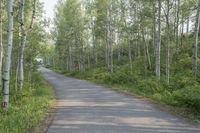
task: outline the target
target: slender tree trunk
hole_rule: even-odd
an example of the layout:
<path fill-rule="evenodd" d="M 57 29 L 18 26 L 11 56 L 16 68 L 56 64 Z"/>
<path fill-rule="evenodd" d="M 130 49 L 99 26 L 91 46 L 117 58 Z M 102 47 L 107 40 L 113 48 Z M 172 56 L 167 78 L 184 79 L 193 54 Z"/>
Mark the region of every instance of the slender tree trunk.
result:
<path fill-rule="evenodd" d="M 113 37 L 112 30 L 112 5 L 109 5 L 107 14 L 108 24 L 107 23 L 108 27 L 107 31 L 108 29 L 107 33 L 108 43 L 107 41 L 108 45 L 108 60 L 109 64 L 108 62 L 108 68 L 111 73 L 113 72 L 113 54 L 112 41 Z"/>
<path fill-rule="evenodd" d="M 119 32 L 119 29 L 118 31 L 117 38 L 117 42 L 118 56 L 118 61 L 122 60 L 121 59 L 121 54 L 120 41 L 120 36 L 121 36 Z"/>
<path fill-rule="evenodd" d="M 72 59 L 71 46 L 69 46 L 68 49 L 68 71 L 71 72 L 72 70 Z"/>
<path fill-rule="evenodd" d="M 138 30 L 138 39 L 137 37 L 138 41 L 138 48 L 137 49 L 138 53 L 138 57 L 142 56 L 141 55 L 140 40 L 140 32 Z M 139 30 L 140 30 L 140 29 L 139 28 Z"/>
<path fill-rule="evenodd" d="M 167 7 L 166 22 L 166 30 L 167 36 L 166 49 L 167 47 L 166 53 L 167 57 L 166 55 L 166 80 L 169 85 L 170 79 L 170 45 L 169 47 L 170 43 L 171 36 L 170 29 L 169 17 L 170 9 L 170 3 L 169 2 L 171 1 L 167 0 Z"/>
<path fill-rule="evenodd" d="M 0 0 L 0 86 L 2 86 L 2 71 L 3 57 L 3 44 L 2 40 L 3 42 L 2 38 L 3 40 L 2 36 L 3 32 L 2 28 L 3 24 L 2 19 L 2 6 L 3 8 L 2 4 L 3 4 L 2 0 Z"/>
<path fill-rule="evenodd" d="M 125 15 L 124 14 L 124 18 L 123 16 L 126 32 L 126 41 L 128 45 L 128 54 L 130 67 L 131 71 L 133 70 L 132 59 L 132 50 L 130 42 L 130 40 L 129 35 L 130 37 L 128 30 L 128 28 Z"/>
<path fill-rule="evenodd" d="M 31 57 L 30 62 L 30 67 L 28 75 L 29 87 L 30 88 L 32 88 L 32 77 L 33 63 L 33 59 Z"/>
<path fill-rule="evenodd" d="M 90 52 L 88 52 L 87 60 L 88 68 L 90 68 Z"/>
<path fill-rule="evenodd" d="M 149 51 L 149 47 L 146 40 L 145 36 L 145 32 L 143 26 L 142 27 L 142 36 L 144 47 L 144 54 L 145 68 L 145 78 L 147 78 L 147 72 L 148 66 L 150 70 L 151 68 L 151 61 Z"/>
<path fill-rule="evenodd" d="M 83 69 L 83 57 L 82 59 L 83 55 L 83 50 L 82 52 L 83 48 L 82 50 L 82 43 L 80 38 L 79 41 L 79 42 L 81 46 L 79 48 L 79 61 L 80 67 L 79 71 L 81 71 L 82 73 Z"/>
<path fill-rule="evenodd" d="M 90 49 L 89 40 L 89 36 L 87 39 L 87 47 L 85 51 L 88 51 L 87 56 L 87 68 L 90 68 Z"/>
<path fill-rule="evenodd" d="M 15 89 L 17 92 L 18 88 L 18 78 L 19 68 L 19 64 L 17 60 L 17 65 L 15 78 Z"/>
<path fill-rule="evenodd" d="M 96 67 L 98 63 L 98 58 L 97 47 L 96 46 L 98 42 L 97 43 L 97 38 L 95 37 L 95 33 L 93 28 L 92 40 L 93 44 L 93 56 L 95 63 Z"/>
<path fill-rule="evenodd" d="M 19 71 L 18 76 L 18 85 L 19 89 L 22 89 L 24 84 L 24 53 L 26 41 L 26 37 L 28 37 L 26 35 L 22 35 L 22 39 L 21 43 L 22 41 L 20 51 L 19 65 L 19 69 L 18 73 Z"/>
<path fill-rule="evenodd" d="M 132 56 L 132 50 L 129 38 L 127 36 L 128 40 L 127 38 L 128 48 L 128 50 L 129 60 L 131 72 L 133 69 Z"/>
<path fill-rule="evenodd" d="M 24 53 L 26 42 L 28 32 L 32 29 L 33 21 L 35 17 L 35 16 L 36 0 L 33 0 L 33 9 L 32 18 L 29 26 L 26 30 L 24 19 L 24 12 L 25 0 L 20 0 L 20 5 L 21 3 L 20 10 L 20 23 L 19 21 L 20 25 L 22 34 L 21 41 L 21 48 L 19 62 L 19 66 L 18 81 L 18 86 L 21 90 L 23 88 L 24 82 Z"/>
<path fill-rule="evenodd" d="M 143 47 L 144 51 L 144 72 L 145 72 L 144 77 L 146 80 L 147 76 L 147 67 L 148 69 L 147 64 L 147 55 L 146 42 L 145 37 L 144 33 L 145 35 L 143 25 L 142 27 L 141 30 L 142 28 L 142 33 L 143 45 L 144 49 Z"/>
<path fill-rule="evenodd" d="M 137 53 L 138 55 L 137 49 L 138 51 L 138 41 L 136 37 L 134 38 L 136 38 L 135 43 L 135 57 L 136 59 L 138 57 Z"/>
<path fill-rule="evenodd" d="M 180 0 L 177 0 L 178 4 L 177 2 L 177 6 L 176 19 L 176 49 L 178 53 L 180 48 L 179 35 L 179 20 L 180 6 Z"/>
<path fill-rule="evenodd" d="M 149 50 L 149 44 L 146 40 L 145 43 L 146 49 L 148 62 L 149 67 L 150 71 L 152 68 L 152 66 L 151 63 L 152 65 L 151 60 Z"/>
<path fill-rule="evenodd" d="M 105 43 L 105 60 L 108 71 L 110 67 L 110 66 L 109 62 L 110 64 L 109 57 L 109 32 L 108 23 L 107 26 L 106 36 Z"/>
<path fill-rule="evenodd" d="M 189 33 L 189 29 L 190 21 L 190 17 L 188 15 L 187 20 L 187 33 Z"/>
<path fill-rule="evenodd" d="M 192 64 L 193 76 L 195 76 L 196 78 L 197 72 L 197 67 L 198 53 L 198 36 L 199 32 L 200 18 L 200 0 L 198 0 L 198 5 L 196 17 L 195 27 L 194 36 L 194 40 L 192 48 L 192 54 L 193 52 L 192 60 Z"/>
<path fill-rule="evenodd" d="M 7 0 L 7 4 L 8 8 L 7 7 L 8 17 L 8 38 L 5 60 L 5 66 L 3 74 L 4 74 L 3 81 L 3 107 L 6 111 L 8 109 L 9 103 L 9 89 L 10 77 L 11 61 L 12 54 L 13 38 L 13 0 Z"/>
<path fill-rule="evenodd" d="M 175 0 L 173 1 L 175 10 L 174 15 L 175 13 L 174 18 L 173 27 L 173 31 L 174 35 L 173 33 L 174 36 L 174 40 L 176 44 L 176 29 L 177 25 L 176 27 L 177 17 L 177 0 Z"/>
<path fill-rule="evenodd" d="M 118 61 L 122 60 L 121 59 L 121 51 L 120 44 L 117 44 L 118 50 Z"/>
<path fill-rule="evenodd" d="M 106 60 L 107 64 L 107 68 L 110 72 L 110 64 L 111 66 L 110 61 L 110 56 L 109 58 L 110 53 L 109 55 L 110 49 L 109 51 L 110 46 L 109 48 L 110 42 L 110 24 L 109 20 L 110 22 L 109 17 L 109 11 L 108 9 L 107 16 L 108 21 L 107 24 L 107 31 L 106 36 L 107 34 L 106 39 L 107 37 L 106 41 L 107 39 L 106 46 Z"/>
<path fill-rule="evenodd" d="M 180 45 L 182 49 L 183 44 L 183 40 L 184 28 L 184 19 L 182 15 L 181 29 L 181 40 Z"/>
<path fill-rule="evenodd" d="M 21 89 L 22 89 L 23 85 L 24 78 L 23 63 L 23 54 L 25 46 L 26 37 L 25 33 L 24 20 L 24 10 L 25 0 L 20 0 L 20 14 L 19 18 L 20 30 L 21 34 L 20 35 L 20 43 L 19 58 L 19 65 L 17 77 L 18 81 L 17 80 L 18 84 L 18 88 Z"/>
<path fill-rule="evenodd" d="M 156 53 L 156 46 L 157 42 L 156 37 L 157 39 L 156 34 L 157 36 L 156 25 L 156 11 L 157 13 L 156 8 L 156 1 L 154 1 L 153 6 L 153 47 L 154 53 L 153 51 L 154 55 L 155 58 Z"/>
<path fill-rule="evenodd" d="M 161 0 L 158 0 L 158 7 L 159 5 L 158 14 L 158 34 L 157 38 L 158 36 L 157 40 L 156 55 L 156 72 L 157 82 L 160 82 L 160 74 L 161 76 L 160 71 L 160 57 L 161 43 Z"/>

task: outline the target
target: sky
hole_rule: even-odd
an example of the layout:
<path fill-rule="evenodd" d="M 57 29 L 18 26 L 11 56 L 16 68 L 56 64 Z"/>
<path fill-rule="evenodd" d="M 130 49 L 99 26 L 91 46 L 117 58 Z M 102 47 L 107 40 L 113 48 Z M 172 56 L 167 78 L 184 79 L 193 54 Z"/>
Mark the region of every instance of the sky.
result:
<path fill-rule="evenodd" d="M 44 9 L 46 13 L 46 17 L 53 19 L 54 15 L 54 8 L 58 0 L 42 0 L 40 1 L 44 2 Z"/>

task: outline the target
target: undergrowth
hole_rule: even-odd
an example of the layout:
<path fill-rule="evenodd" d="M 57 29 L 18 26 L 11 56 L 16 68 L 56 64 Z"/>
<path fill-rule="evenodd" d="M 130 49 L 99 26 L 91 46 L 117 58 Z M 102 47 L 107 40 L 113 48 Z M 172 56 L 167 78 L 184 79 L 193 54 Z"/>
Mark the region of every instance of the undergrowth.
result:
<path fill-rule="evenodd" d="M 12 89 L 10 95 L 10 103 L 9 110 L 6 112 L 2 110 L 2 107 L 0 110 L 0 133 L 24 133 L 28 131 L 26 130 L 32 129 L 37 126 L 40 122 L 45 116 L 46 113 L 50 108 L 53 104 L 53 91 L 52 89 L 42 77 L 40 73 L 34 71 L 33 76 L 33 83 L 31 89 L 28 82 L 25 82 L 23 90 L 19 91 L 21 90 L 16 91 L 15 89 Z M 0 96 L 1 100 L 3 96 Z M 11 85 L 11 87 L 13 86 L 15 85 Z"/>

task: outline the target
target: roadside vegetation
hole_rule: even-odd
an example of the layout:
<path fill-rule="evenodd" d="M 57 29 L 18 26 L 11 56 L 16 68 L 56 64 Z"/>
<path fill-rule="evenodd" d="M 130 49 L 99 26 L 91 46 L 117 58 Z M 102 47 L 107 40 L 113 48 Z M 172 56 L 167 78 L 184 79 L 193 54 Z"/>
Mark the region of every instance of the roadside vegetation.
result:
<path fill-rule="evenodd" d="M 47 83 L 43 78 L 39 72 L 35 71 L 33 73 L 33 83 L 30 87 L 29 82 L 25 82 L 23 92 L 22 90 L 17 92 L 16 91 L 15 89 L 12 89 L 10 93 L 10 98 L 11 96 L 10 103 L 10 107 L 8 111 L 6 113 L 1 107 L 0 112 L 0 132 L 3 133 L 25 133 L 30 130 L 30 131 L 34 129 L 45 117 L 50 108 L 52 108 L 54 100 L 54 94 L 53 90 Z M 2 95 L 0 95 L 0 98 L 2 98 Z"/>
<path fill-rule="evenodd" d="M 52 67 L 56 71 L 63 74 L 80 79 L 87 80 L 113 88 L 115 90 L 123 92 L 128 94 L 145 97 L 149 98 L 161 105 L 174 112 L 191 119 L 199 123 L 200 123 L 200 111 L 199 113 L 200 107 L 200 91 L 199 86 L 200 86 L 199 82 L 195 81 L 191 78 L 183 77 L 186 73 L 179 72 L 180 76 L 177 76 L 169 85 L 165 83 L 161 84 L 157 84 L 156 79 L 153 77 L 144 80 L 142 76 L 136 72 L 130 71 L 129 70 L 127 65 L 118 66 L 114 67 L 114 73 L 108 73 L 103 66 L 96 69 L 88 69 L 83 72 L 77 71 L 71 72 L 65 71 L 61 71 Z M 141 69 L 138 66 L 137 69 Z"/>
<path fill-rule="evenodd" d="M 1 102 L 0 111 L 0 133 L 25 133 L 30 131 L 34 129 L 40 122 L 45 116 L 48 111 L 52 106 L 53 100 L 53 93 L 52 89 L 46 82 L 41 75 L 37 70 L 38 65 L 42 65 L 42 56 L 48 51 L 49 47 L 49 35 L 46 31 L 46 27 L 47 27 L 49 23 L 44 16 L 43 5 L 41 0 L 0 0 L 0 85 L 1 89 L 0 98 Z"/>
<path fill-rule="evenodd" d="M 59 1 L 56 8 L 55 27 L 53 34 L 55 41 L 55 48 L 51 50 L 45 60 L 45 64 L 53 69 L 74 77 L 89 80 L 108 85 L 131 94 L 136 94 L 151 98 L 161 103 L 169 105 L 173 108 L 181 108 L 181 113 L 193 116 L 194 119 L 199 119 L 200 103 L 200 85 L 199 60 L 200 58 L 198 53 L 199 49 L 198 45 L 199 41 L 200 0 L 111 0 L 88 0 L 84 2 L 80 2 L 76 0 Z"/>

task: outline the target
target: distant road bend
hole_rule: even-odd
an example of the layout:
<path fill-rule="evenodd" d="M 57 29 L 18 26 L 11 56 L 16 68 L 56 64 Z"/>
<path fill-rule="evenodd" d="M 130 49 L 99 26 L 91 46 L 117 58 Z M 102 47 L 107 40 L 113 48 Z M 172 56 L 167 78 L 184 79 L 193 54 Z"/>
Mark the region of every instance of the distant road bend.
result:
<path fill-rule="evenodd" d="M 162 111 L 158 109 L 152 105 L 140 99 L 113 91 L 106 88 L 89 82 L 66 77 L 60 74 L 55 73 L 45 68 L 41 68 L 40 70 L 47 81 L 54 87 L 56 91 L 58 104 L 57 103 L 55 117 L 47 132 L 48 133 L 200 133 L 200 128 L 196 127 L 188 122 L 185 121 L 167 112 Z"/>

